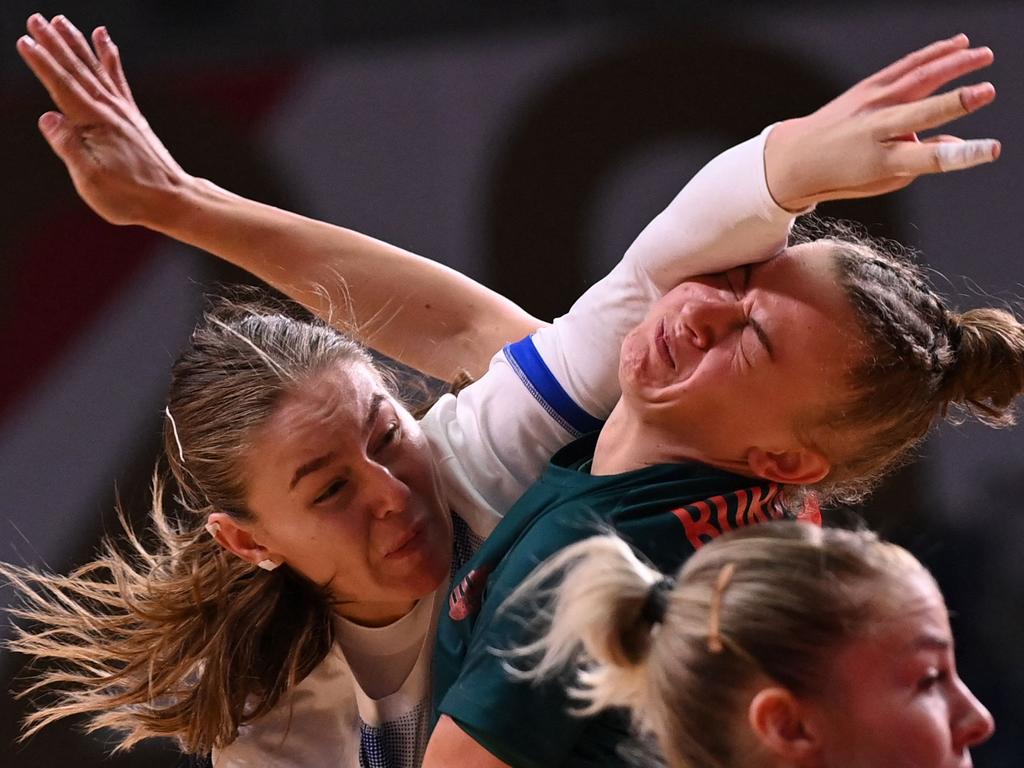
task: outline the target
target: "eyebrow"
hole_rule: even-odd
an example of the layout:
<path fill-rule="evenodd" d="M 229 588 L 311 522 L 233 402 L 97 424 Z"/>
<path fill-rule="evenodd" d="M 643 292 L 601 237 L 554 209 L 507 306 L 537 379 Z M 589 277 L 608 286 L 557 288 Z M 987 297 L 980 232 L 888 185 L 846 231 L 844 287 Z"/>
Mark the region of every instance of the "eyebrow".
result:
<path fill-rule="evenodd" d="M 364 434 L 369 433 L 377 419 L 383 403 L 386 399 L 384 394 L 377 392 L 372 395 L 371 400 L 363 426 L 363 430 Z"/>
<path fill-rule="evenodd" d="M 947 651 L 952 648 L 952 642 L 949 638 L 938 635 L 928 633 L 920 636 L 913 641 L 912 646 L 913 650 L 926 650 Z"/>
<path fill-rule="evenodd" d="M 298 467 L 293 475 L 289 485 L 289 491 L 293 490 L 303 477 L 326 466 L 334 459 L 336 454 L 332 452 L 314 458 Z M 363 434 L 368 433 L 377 419 L 381 408 L 386 398 L 382 393 L 373 393 L 367 413 L 363 423 Z"/>
<path fill-rule="evenodd" d="M 768 335 L 761 324 L 752 316 L 749 316 L 748 321 L 768 355 L 769 359 L 774 362 L 775 360 L 774 350 Z M 743 267 L 744 280 L 743 291 L 745 294 L 749 289 L 754 265 L 748 264 Z"/>
<path fill-rule="evenodd" d="M 303 464 L 297 468 L 292 478 L 289 487 L 289 491 L 293 490 L 299 481 L 305 476 L 322 468 L 332 461 L 335 455 L 333 451 L 330 453 L 317 457 Z"/>

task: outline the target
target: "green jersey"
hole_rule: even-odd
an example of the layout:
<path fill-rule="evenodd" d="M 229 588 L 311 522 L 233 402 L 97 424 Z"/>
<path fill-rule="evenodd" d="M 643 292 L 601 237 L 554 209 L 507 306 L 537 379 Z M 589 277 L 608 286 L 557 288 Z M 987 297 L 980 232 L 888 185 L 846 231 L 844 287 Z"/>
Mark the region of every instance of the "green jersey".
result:
<path fill-rule="evenodd" d="M 628 722 L 621 711 L 586 718 L 575 716 L 562 679 L 537 685 L 511 678 L 494 649 L 513 649 L 536 638 L 536 630 L 519 612 L 498 610 L 510 593 L 545 559 L 569 545 L 612 528 L 663 572 L 674 572 L 696 548 L 728 530 L 761 521 L 789 516 L 780 502 L 780 486 L 694 463 L 658 465 L 611 476 L 591 476 L 589 470 L 597 435 L 583 437 L 556 453 L 543 477 L 517 502 L 475 555 L 454 578 L 447 613 L 440 618 L 433 668 L 433 702 L 436 715 L 447 714 L 487 750 L 515 768 L 627 765 L 617 748 L 628 738 Z"/>

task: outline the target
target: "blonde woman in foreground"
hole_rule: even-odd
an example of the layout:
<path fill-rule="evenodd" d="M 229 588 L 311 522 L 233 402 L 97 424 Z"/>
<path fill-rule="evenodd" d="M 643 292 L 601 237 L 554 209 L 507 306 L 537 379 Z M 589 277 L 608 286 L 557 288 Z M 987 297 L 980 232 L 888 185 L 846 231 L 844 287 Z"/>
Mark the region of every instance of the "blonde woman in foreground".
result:
<path fill-rule="evenodd" d="M 529 678 L 545 678 L 559 673 L 571 662 L 580 666 L 572 691 L 583 715 L 624 706 L 641 734 L 653 736 L 669 768 L 847 768 L 893 766 L 904 768 L 970 768 L 969 748 L 990 738 L 994 720 L 957 674 L 946 606 L 933 577 L 909 552 L 866 531 L 823 529 L 795 522 L 777 522 L 731 533 L 698 551 L 672 579 L 643 564 L 622 540 L 611 535 L 588 539 L 551 558 L 512 598 L 521 608 L 523 598 L 557 574 L 566 573 L 555 594 L 549 629 L 537 642 L 514 653 L 513 665 Z"/>

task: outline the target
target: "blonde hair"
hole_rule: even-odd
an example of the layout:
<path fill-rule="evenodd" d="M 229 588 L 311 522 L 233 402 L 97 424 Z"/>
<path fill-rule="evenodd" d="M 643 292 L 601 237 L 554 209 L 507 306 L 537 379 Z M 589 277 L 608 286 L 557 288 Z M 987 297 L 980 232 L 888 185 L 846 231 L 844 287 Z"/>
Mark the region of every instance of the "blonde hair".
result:
<path fill-rule="evenodd" d="M 892 242 L 869 237 L 849 222 L 814 220 L 802 223 L 796 241 L 821 242 L 831 247 L 838 282 L 855 311 L 863 342 L 858 361 L 848 373 L 849 395 L 805 429 L 811 443 L 823 446 L 833 462 L 832 471 L 817 488 L 824 498 L 856 503 L 886 474 L 902 465 L 933 425 L 943 419 L 976 418 L 991 426 L 1000 427 L 1014 424 L 1014 401 L 1024 390 L 1024 325 L 1006 309 L 983 308 L 954 312 L 929 284 L 922 268 L 915 263 L 912 252 Z"/>
<path fill-rule="evenodd" d="M 71 715 L 88 714 L 88 729 L 111 728 L 119 734 L 117 749 L 126 749 L 141 739 L 154 736 L 174 737 L 188 753 L 203 754 L 234 741 L 240 725 L 267 712 L 324 658 L 334 641 L 330 595 L 285 566 L 269 574 L 226 552 L 203 528 L 210 511 L 221 511 L 241 520 L 250 519 L 241 464 L 251 444 L 253 431 L 268 420 L 283 395 L 331 365 L 373 365 L 364 349 L 339 331 L 299 313 L 299 308 L 250 293 L 244 299 L 215 299 L 174 367 L 164 429 L 164 457 L 171 474 L 154 473 L 151 542 L 142 540 L 125 523 L 125 547 L 106 541 L 98 558 L 65 576 L 0 563 L 0 572 L 20 595 L 21 605 L 10 612 L 21 622 L 9 647 L 49 663 L 23 695 L 45 694 L 38 709 L 26 718 L 24 737 L 54 721 Z"/>
<path fill-rule="evenodd" d="M 812 695 L 823 690 L 829 662 L 837 647 L 869 630 L 874 621 L 897 611 L 899 586 L 911 574 L 928 573 L 912 554 L 867 532 L 824 529 L 803 523 L 782 521 L 761 524 L 725 535 L 699 550 L 680 570 L 671 589 L 664 592 L 663 575 L 641 561 L 620 538 L 601 535 L 573 545 L 544 563 L 505 603 L 533 611 L 539 598 L 546 630 L 537 641 L 513 651 L 512 674 L 538 680 L 557 675 L 572 663 L 578 671 L 569 691 L 585 716 L 613 707 L 627 707 L 640 734 L 652 734 L 670 768 L 733 768 L 737 765 L 736 734 L 728 725 L 746 719 L 730 716 L 745 711 L 753 682 L 763 675 L 799 695 Z M 661 611 L 650 611 L 652 600 L 664 600 Z M 549 586 L 564 574 L 561 584 Z"/>

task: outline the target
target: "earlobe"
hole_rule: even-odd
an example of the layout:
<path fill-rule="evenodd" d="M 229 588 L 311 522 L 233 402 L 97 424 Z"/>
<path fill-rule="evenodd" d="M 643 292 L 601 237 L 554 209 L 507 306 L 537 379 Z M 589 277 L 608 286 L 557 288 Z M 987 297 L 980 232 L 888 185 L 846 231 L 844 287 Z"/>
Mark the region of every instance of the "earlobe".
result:
<path fill-rule="evenodd" d="M 821 750 L 818 741 L 808 723 L 804 707 L 790 691 L 781 687 L 771 687 L 759 691 L 752 699 L 748 709 L 748 719 L 752 730 L 763 747 L 786 760 L 802 764 Z"/>
<path fill-rule="evenodd" d="M 221 546 L 244 560 L 267 570 L 272 570 L 280 565 L 280 558 L 272 556 L 270 552 L 256 540 L 248 529 L 241 526 L 234 518 L 223 512 L 214 512 L 209 515 L 205 526 L 207 531 L 214 537 Z"/>
<path fill-rule="evenodd" d="M 831 463 L 824 455 L 812 449 L 804 448 L 792 451 L 772 452 L 757 448 L 751 448 L 747 454 L 747 462 L 751 472 L 757 476 L 776 482 L 789 485 L 807 485 L 815 483 L 827 476 L 831 469 Z"/>

